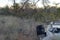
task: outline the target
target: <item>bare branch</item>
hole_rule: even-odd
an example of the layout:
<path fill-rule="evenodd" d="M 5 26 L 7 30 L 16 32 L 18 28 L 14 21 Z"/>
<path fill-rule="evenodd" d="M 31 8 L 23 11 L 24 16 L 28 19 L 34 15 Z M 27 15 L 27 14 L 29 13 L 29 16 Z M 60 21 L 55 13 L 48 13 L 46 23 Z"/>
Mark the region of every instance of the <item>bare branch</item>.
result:
<path fill-rule="evenodd" d="M 22 9 L 29 0 L 26 0 L 23 4 L 22 8 L 20 9 Z"/>

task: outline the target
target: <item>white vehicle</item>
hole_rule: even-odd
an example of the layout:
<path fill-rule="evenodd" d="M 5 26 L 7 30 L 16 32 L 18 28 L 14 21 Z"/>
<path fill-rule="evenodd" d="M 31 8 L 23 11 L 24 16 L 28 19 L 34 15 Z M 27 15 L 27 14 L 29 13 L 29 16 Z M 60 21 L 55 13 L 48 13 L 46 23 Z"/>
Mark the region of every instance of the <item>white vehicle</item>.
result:
<path fill-rule="evenodd" d="M 60 40 L 60 22 L 58 21 L 54 22 L 51 22 L 48 26 L 46 32 L 47 34 L 48 35 L 41 40 Z"/>

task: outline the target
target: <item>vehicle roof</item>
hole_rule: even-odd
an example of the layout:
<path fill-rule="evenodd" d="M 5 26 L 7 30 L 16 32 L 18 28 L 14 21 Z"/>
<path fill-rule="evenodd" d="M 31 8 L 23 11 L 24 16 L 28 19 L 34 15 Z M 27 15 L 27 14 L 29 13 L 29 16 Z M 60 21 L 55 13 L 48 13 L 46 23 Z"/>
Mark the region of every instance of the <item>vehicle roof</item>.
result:
<path fill-rule="evenodd" d="M 54 21 L 49 24 L 53 26 L 52 27 L 60 28 L 60 21 Z"/>
<path fill-rule="evenodd" d="M 50 24 L 58 24 L 59 26 L 60 22 L 60 21 L 52 21 L 54 22 L 50 22 Z"/>
<path fill-rule="evenodd" d="M 59 28 L 60 28 L 60 25 L 52 25 L 52 27 Z"/>

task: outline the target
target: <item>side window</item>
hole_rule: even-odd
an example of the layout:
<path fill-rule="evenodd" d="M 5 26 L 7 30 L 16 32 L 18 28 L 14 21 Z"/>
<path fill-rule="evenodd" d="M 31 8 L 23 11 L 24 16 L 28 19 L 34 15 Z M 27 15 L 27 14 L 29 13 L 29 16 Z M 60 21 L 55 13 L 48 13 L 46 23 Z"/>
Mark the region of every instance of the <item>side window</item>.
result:
<path fill-rule="evenodd" d="M 55 28 L 51 28 L 49 31 L 53 33 L 54 33 L 58 30 Z"/>
<path fill-rule="evenodd" d="M 60 28 L 57 28 L 57 32 L 60 33 Z"/>

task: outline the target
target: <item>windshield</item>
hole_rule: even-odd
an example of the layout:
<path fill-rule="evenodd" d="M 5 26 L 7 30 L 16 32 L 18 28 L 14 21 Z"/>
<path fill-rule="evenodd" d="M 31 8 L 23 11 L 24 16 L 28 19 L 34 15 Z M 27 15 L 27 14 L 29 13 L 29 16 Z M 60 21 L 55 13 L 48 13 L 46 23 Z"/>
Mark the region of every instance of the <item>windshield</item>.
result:
<path fill-rule="evenodd" d="M 60 33 L 60 28 L 51 28 L 53 29 L 49 30 L 50 32 L 55 33 Z"/>

